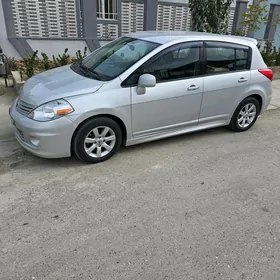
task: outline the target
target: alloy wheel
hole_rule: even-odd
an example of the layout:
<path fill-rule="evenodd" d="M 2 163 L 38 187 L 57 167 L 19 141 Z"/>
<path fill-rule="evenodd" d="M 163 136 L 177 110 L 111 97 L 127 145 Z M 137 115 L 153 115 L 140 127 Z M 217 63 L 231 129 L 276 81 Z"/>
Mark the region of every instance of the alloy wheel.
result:
<path fill-rule="evenodd" d="M 256 104 L 251 103 L 247 103 L 240 111 L 238 115 L 238 124 L 241 128 L 245 128 L 251 125 L 251 124 L 255 119 L 257 115 L 257 109 L 255 105 Z"/>
<path fill-rule="evenodd" d="M 116 143 L 116 136 L 113 130 L 110 128 L 106 126 L 99 126 L 90 131 L 87 135 L 84 141 L 84 148 L 87 154 L 92 157 L 95 158 L 101 158 L 109 154 L 113 149 Z"/>

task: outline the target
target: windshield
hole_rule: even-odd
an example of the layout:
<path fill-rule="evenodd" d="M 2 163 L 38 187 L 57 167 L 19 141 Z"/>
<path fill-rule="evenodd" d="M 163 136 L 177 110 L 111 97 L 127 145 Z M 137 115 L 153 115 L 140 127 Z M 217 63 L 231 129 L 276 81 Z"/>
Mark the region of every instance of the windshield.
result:
<path fill-rule="evenodd" d="M 89 75 L 88 76 L 99 80 L 108 81 L 114 79 L 122 73 L 129 68 L 139 60 L 150 52 L 159 46 L 159 44 L 152 42 L 137 39 L 126 37 L 122 37 L 118 39 L 113 41 L 98 49 L 92 53 L 80 62 L 79 67 L 84 70 L 87 70 Z"/>

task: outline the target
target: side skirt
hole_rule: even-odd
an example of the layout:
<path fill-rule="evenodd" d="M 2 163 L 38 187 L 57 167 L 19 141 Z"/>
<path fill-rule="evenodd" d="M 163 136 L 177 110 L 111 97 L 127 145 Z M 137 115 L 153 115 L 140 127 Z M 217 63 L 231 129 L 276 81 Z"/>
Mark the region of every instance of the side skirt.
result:
<path fill-rule="evenodd" d="M 175 136 L 194 132 L 213 128 L 218 127 L 230 125 L 229 124 L 230 121 L 226 120 L 227 121 L 222 120 L 224 121 L 218 121 L 210 122 L 202 124 L 198 124 L 189 126 L 182 129 L 173 130 L 163 133 L 156 133 L 137 137 L 127 140 L 125 146 L 130 146 L 139 144 L 158 140 Z"/>

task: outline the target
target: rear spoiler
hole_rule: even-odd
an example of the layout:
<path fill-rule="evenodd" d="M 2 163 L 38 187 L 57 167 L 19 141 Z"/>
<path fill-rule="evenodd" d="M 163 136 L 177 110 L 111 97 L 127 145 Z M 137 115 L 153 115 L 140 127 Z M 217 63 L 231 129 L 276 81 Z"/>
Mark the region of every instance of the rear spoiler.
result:
<path fill-rule="evenodd" d="M 254 43 L 257 47 L 258 43 L 257 39 L 249 37 L 242 36 L 228 35 L 236 38 L 239 38 L 243 40 L 246 40 L 253 43 Z"/>
<path fill-rule="evenodd" d="M 248 40 L 252 42 L 253 42 L 257 47 L 258 43 L 257 39 L 253 38 L 247 38 Z"/>
<path fill-rule="evenodd" d="M 258 43 L 257 39 L 248 37 L 239 36 L 237 37 L 244 39 L 242 40 L 246 40 L 252 42 L 253 42 L 257 47 Z"/>

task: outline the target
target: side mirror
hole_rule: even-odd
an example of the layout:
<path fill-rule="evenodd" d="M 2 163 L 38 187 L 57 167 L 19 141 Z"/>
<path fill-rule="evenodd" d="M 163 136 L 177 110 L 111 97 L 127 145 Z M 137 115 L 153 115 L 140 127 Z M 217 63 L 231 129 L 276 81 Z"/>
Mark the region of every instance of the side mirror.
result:
<path fill-rule="evenodd" d="M 146 93 L 146 87 L 155 87 L 156 85 L 156 80 L 155 76 L 154 76 L 150 74 L 144 74 L 140 76 L 138 81 L 137 94 L 141 95 Z"/>

